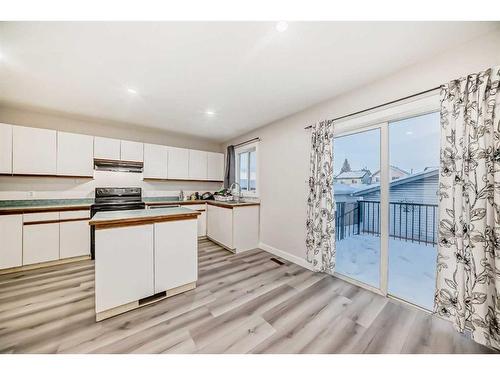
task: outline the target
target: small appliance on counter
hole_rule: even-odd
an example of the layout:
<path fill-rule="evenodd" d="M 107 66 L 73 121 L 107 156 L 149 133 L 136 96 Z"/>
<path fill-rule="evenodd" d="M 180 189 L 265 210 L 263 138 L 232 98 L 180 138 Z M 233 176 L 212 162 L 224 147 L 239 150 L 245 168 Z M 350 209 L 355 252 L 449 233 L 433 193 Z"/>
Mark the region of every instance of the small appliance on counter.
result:
<path fill-rule="evenodd" d="M 189 197 L 189 200 L 199 200 L 199 193 L 197 192 L 192 193 Z"/>
<path fill-rule="evenodd" d="M 201 195 L 200 199 L 205 200 L 214 200 L 214 196 L 213 194 L 209 192 L 206 192 Z"/>

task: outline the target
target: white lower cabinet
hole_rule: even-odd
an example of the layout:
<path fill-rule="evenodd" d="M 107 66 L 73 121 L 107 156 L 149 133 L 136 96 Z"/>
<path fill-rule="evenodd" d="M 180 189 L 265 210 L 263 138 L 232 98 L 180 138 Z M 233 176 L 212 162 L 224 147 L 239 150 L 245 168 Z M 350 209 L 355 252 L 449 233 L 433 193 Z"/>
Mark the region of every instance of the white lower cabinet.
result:
<path fill-rule="evenodd" d="M 197 280 L 197 223 L 196 219 L 188 220 L 173 221 L 154 224 L 154 248 L 155 270 L 154 275 L 155 293 L 157 293 L 180 286 L 184 285 Z"/>
<path fill-rule="evenodd" d="M 153 224 L 105 229 L 95 231 L 96 250 L 95 273 L 96 312 L 100 312 L 150 296 L 154 294 L 154 280 L 153 275 L 154 269 L 153 246 Z"/>
<path fill-rule="evenodd" d="M 0 269 L 16 267 L 23 265 L 22 264 L 23 224 L 22 215 L 6 215 L 0 217 Z"/>
<path fill-rule="evenodd" d="M 233 244 L 233 226 L 232 209 L 225 208 L 211 205 L 207 205 L 207 236 L 230 249 L 234 249 Z"/>
<path fill-rule="evenodd" d="M 90 255 L 90 227 L 88 223 L 89 222 L 90 212 L 87 210 L 83 210 L 79 211 L 74 211 L 60 212 L 60 259 L 70 258 L 74 257 Z M 63 221 L 65 220 L 72 220 L 70 221 Z"/>
<path fill-rule="evenodd" d="M 198 217 L 197 223 L 197 227 L 198 237 L 202 237 L 206 236 L 207 214 L 206 212 L 207 206 L 206 204 L 201 204 L 197 205 L 191 205 L 183 206 L 190 209 L 199 211 L 201 213 Z"/>
<path fill-rule="evenodd" d="M 206 236 L 207 232 L 207 215 L 206 211 L 201 211 L 199 216 L 198 217 L 197 223 L 198 237 L 202 237 Z"/>
<path fill-rule="evenodd" d="M 210 239 L 214 240 L 229 249 L 235 252 L 240 252 L 253 249 L 258 247 L 259 239 L 259 206 L 255 205 L 249 206 L 241 206 L 230 208 L 215 206 L 207 204 L 207 235 Z"/>
<path fill-rule="evenodd" d="M 42 224 L 28 224 L 23 226 L 23 265 L 27 265 L 51 261 L 58 260 L 59 258 L 59 223 L 44 223 Z"/>

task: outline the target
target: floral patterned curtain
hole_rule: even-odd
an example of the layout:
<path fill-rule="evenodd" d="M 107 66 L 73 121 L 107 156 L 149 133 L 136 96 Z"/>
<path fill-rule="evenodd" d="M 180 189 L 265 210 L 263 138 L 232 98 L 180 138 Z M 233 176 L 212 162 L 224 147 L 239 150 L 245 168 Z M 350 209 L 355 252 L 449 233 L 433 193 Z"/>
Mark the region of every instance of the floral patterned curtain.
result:
<path fill-rule="evenodd" d="M 313 265 L 314 271 L 333 274 L 335 266 L 335 204 L 333 192 L 333 121 L 327 120 L 318 123 L 312 127 L 310 162 L 309 193 L 307 203 L 306 237 L 307 261 Z"/>
<path fill-rule="evenodd" d="M 435 312 L 453 321 L 458 331 L 470 330 L 475 341 L 500 350 L 500 94 L 499 90 L 500 66 L 486 71 L 453 81 L 443 87 L 441 94 L 441 143 L 439 197 L 439 234 Z"/>

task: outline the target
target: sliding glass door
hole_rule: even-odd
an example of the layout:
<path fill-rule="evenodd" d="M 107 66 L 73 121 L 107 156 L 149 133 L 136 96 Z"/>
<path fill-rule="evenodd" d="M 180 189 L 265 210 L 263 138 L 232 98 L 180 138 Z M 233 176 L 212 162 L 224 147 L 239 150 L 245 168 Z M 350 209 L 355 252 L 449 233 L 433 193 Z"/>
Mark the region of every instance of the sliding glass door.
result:
<path fill-rule="evenodd" d="M 388 293 L 402 299 L 428 309 L 432 309 L 435 286 L 438 206 L 438 179 L 440 126 L 439 113 L 433 113 L 389 123 L 389 142 L 390 172 L 389 195 L 389 252 L 388 275 Z"/>
<path fill-rule="evenodd" d="M 393 296 L 427 309 L 432 309 L 435 283 L 438 210 L 437 202 L 440 126 L 438 113 L 430 113 L 400 120 L 387 122 L 354 132 L 341 134 L 334 139 L 334 193 L 336 201 L 336 273 L 378 290 L 381 294 Z"/>
<path fill-rule="evenodd" d="M 381 212 L 379 199 L 365 200 L 362 192 L 379 185 L 379 182 L 374 180 L 373 175 L 380 172 L 380 130 L 379 128 L 339 137 L 334 139 L 334 190 L 336 205 L 336 272 L 362 283 L 378 288 L 380 284 L 380 218 Z"/>

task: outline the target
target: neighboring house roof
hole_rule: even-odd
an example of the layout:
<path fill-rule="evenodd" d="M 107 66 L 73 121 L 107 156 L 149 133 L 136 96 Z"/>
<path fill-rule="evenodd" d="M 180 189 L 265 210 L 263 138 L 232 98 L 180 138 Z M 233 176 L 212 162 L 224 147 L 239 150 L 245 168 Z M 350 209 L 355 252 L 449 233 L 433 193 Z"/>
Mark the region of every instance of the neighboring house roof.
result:
<path fill-rule="evenodd" d="M 334 178 L 338 179 L 345 179 L 362 178 L 367 174 L 370 172 L 366 170 L 359 170 L 357 171 L 351 171 L 343 172 L 339 174 Z"/>
<path fill-rule="evenodd" d="M 337 195 L 350 195 L 355 192 L 363 188 L 361 187 L 355 187 L 355 186 L 338 183 L 334 183 L 333 189 L 336 196 Z"/>
<path fill-rule="evenodd" d="M 408 174 L 410 173 L 396 166 L 390 165 L 390 167 L 391 169 L 399 172 L 406 175 L 410 175 Z M 377 171 L 373 173 L 373 176 L 380 174 L 380 170 L 377 170 Z"/>
<path fill-rule="evenodd" d="M 425 171 L 413 174 L 391 181 L 389 186 L 392 187 L 416 181 L 438 175 L 439 173 L 439 169 L 430 169 Z M 356 196 L 374 192 L 380 190 L 380 184 L 376 183 L 378 184 L 373 184 L 366 188 L 357 191 L 352 194 Z"/>

